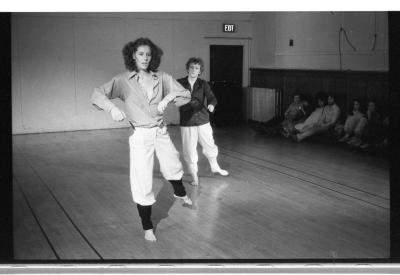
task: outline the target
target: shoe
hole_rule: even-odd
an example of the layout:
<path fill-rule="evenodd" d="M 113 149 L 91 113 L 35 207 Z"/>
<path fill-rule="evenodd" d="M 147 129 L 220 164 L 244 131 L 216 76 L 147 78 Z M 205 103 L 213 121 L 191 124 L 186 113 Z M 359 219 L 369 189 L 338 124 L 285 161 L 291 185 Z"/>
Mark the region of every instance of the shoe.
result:
<path fill-rule="evenodd" d="M 339 142 L 344 142 L 348 141 L 350 137 L 347 135 L 344 136 L 337 141 Z"/>
<path fill-rule="evenodd" d="M 352 144 L 356 147 L 359 147 L 362 143 L 362 141 L 358 139 L 359 140 L 357 140 Z"/>
<path fill-rule="evenodd" d="M 192 205 L 192 202 L 190 198 L 186 195 L 182 197 L 178 196 L 174 194 L 173 196 L 176 198 L 181 199 L 185 202 L 183 203 L 189 204 L 187 205 Z"/>
<path fill-rule="evenodd" d="M 365 149 L 369 147 L 370 145 L 367 143 L 362 143 L 360 146 L 360 148 Z"/>
<path fill-rule="evenodd" d="M 359 147 L 362 143 L 361 139 L 360 139 L 356 137 L 352 138 L 348 143 L 347 141 L 347 144 L 357 147 Z"/>
<path fill-rule="evenodd" d="M 356 137 L 354 137 L 352 138 L 346 142 L 346 143 L 350 145 L 354 145 L 358 140 Z"/>
<path fill-rule="evenodd" d="M 290 134 L 288 132 L 284 131 L 281 132 L 281 133 L 285 138 L 289 138 Z"/>

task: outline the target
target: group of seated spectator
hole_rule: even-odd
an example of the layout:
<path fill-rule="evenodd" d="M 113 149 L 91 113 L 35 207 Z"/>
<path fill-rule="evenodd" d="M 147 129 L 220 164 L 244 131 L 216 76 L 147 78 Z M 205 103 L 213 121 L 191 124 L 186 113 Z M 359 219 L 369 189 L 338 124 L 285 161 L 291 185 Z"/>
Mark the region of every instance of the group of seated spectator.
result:
<path fill-rule="evenodd" d="M 362 102 L 357 99 L 353 101 L 353 108 L 348 114 L 344 124 L 345 125 L 339 124 L 334 128 L 339 137 L 339 142 L 347 142 L 347 144 L 362 148 L 367 148 L 372 145 L 385 146 L 388 144 L 388 137 L 389 117 L 385 116 L 383 119 L 377 108 L 375 101 L 371 100 L 368 103 L 366 112 L 364 112 Z"/>
<path fill-rule="evenodd" d="M 340 121 L 341 110 L 335 101 L 335 96 L 321 92 L 316 95 L 317 106 L 314 111 L 310 113 L 310 105 L 309 101 L 303 99 L 301 94 L 298 93 L 294 94 L 293 101 L 285 112 L 283 121 L 278 127 L 282 135 L 295 141 L 299 142 L 309 137 L 316 135 L 331 135 L 338 139 L 339 142 L 345 142 L 350 145 L 362 148 L 367 148 L 372 145 L 377 146 L 386 146 L 388 142 L 387 138 L 388 134 L 389 120 L 389 116 L 382 117 L 378 111 L 376 102 L 373 100 L 368 101 L 367 110 L 364 112 L 364 106 L 362 101 L 358 99 L 353 100 L 352 108 L 347 115 L 343 125 Z"/>

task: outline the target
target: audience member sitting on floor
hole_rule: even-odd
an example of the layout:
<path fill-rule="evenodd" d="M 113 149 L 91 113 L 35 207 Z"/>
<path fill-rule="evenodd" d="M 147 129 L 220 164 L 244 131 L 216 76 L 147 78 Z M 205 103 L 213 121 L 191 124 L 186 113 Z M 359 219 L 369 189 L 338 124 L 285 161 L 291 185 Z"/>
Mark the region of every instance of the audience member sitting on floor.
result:
<path fill-rule="evenodd" d="M 383 133 L 382 142 L 381 142 L 376 146 L 383 147 L 387 147 L 389 144 L 389 132 L 390 128 L 389 121 L 389 115 L 388 113 L 385 117 L 385 119 L 383 121 Z"/>
<path fill-rule="evenodd" d="M 361 128 L 359 123 L 364 116 L 365 116 L 363 111 L 362 108 L 361 101 L 357 99 L 353 100 L 353 105 L 347 117 L 344 125 L 340 124 L 339 124 L 335 127 L 335 131 L 341 136 L 344 131 L 344 135 L 337 141 L 342 142 L 346 142 L 350 140 L 353 136 L 360 138 L 362 133 Z"/>
<path fill-rule="evenodd" d="M 319 92 L 316 96 L 317 106 L 315 110 L 310 114 L 304 122 L 296 124 L 295 127 L 295 132 L 291 133 L 294 134 L 304 132 L 314 127 L 322 118 L 323 111 L 326 104 L 327 98 L 326 94 L 322 92 Z"/>
<path fill-rule="evenodd" d="M 288 137 L 294 130 L 294 125 L 300 122 L 306 115 L 305 107 L 309 104 L 305 100 L 304 102 L 302 97 L 299 93 L 295 93 L 293 97 L 293 101 L 288 108 L 284 114 L 284 120 L 281 124 L 282 130 L 282 134 L 286 137 Z"/>
<path fill-rule="evenodd" d="M 366 117 L 360 120 L 358 128 L 359 126 L 362 130 L 362 134 L 360 138 L 355 137 L 347 143 L 355 146 L 359 146 L 362 148 L 367 148 L 371 145 L 375 145 L 383 141 L 384 137 L 384 128 L 383 123 L 381 119 L 381 116 L 377 110 L 376 102 L 373 100 L 369 100 L 367 110 Z"/>
<path fill-rule="evenodd" d="M 339 117 L 340 113 L 340 108 L 336 105 L 335 100 L 333 95 L 328 95 L 328 104 L 324 107 L 321 119 L 315 124 L 310 127 L 303 128 L 299 133 L 293 136 L 294 140 L 301 141 L 308 137 L 319 134 L 326 133 L 333 129 L 334 129 L 336 123 Z"/>

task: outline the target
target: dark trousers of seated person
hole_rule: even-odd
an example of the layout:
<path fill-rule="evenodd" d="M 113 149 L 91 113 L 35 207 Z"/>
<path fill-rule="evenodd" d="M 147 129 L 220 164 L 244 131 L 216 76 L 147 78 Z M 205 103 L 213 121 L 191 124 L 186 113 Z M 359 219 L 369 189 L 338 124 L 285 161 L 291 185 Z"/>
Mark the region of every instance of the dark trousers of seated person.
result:
<path fill-rule="evenodd" d="M 381 142 L 385 137 L 385 131 L 383 125 L 377 124 L 371 124 L 367 125 L 363 135 L 362 138 L 363 141 L 370 144 L 377 144 Z"/>
<path fill-rule="evenodd" d="M 137 204 L 137 208 L 141 219 L 143 229 L 146 230 L 153 229 L 153 225 L 151 219 L 152 206 L 150 205 L 143 205 Z M 174 190 L 174 194 L 179 197 L 182 197 L 186 195 L 186 192 L 184 187 L 182 183 L 182 179 L 180 180 L 169 180 L 169 181 L 172 185 Z"/>

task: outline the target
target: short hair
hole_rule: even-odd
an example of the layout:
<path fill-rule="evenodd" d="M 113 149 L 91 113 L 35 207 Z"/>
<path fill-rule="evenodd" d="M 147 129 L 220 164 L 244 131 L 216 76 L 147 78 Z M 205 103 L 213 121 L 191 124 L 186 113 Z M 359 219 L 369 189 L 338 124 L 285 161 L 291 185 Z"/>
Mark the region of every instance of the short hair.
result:
<path fill-rule="evenodd" d="M 190 64 L 199 64 L 200 66 L 200 72 L 202 73 L 204 70 L 204 63 L 202 59 L 197 57 L 191 57 L 191 59 L 190 57 L 186 63 L 186 70 L 189 70 Z"/>
<path fill-rule="evenodd" d="M 296 96 L 298 96 L 301 101 L 303 99 L 303 97 L 302 93 L 298 92 L 294 92 L 296 93 L 293 93 L 293 98 Z"/>
<path fill-rule="evenodd" d="M 375 105 L 375 110 L 377 111 L 381 109 L 379 107 L 381 106 L 378 106 L 377 100 L 373 98 L 371 99 L 369 99 L 367 105 L 367 109 L 368 107 L 368 106 L 371 102 L 372 103 Z"/>
<path fill-rule="evenodd" d="M 124 60 L 125 67 L 130 71 L 137 71 L 136 61 L 133 58 L 133 54 L 137 51 L 138 47 L 143 46 L 149 46 L 151 51 L 151 59 L 148 68 L 149 71 L 156 71 L 160 65 L 161 61 L 161 57 L 163 53 L 162 49 L 152 42 L 150 39 L 141 37 L 135 40 L 127 43 L 123 48 L 122 52 Z"/>
<path fill-rule="evenodd" d="M 327 102 L 327 97 L 328 97 L 326 93 L 322 91 L 321 91 L 317 93 L 315 97 L 315 99 L 316 101 L 321 100 L 325 103 Z"/>

